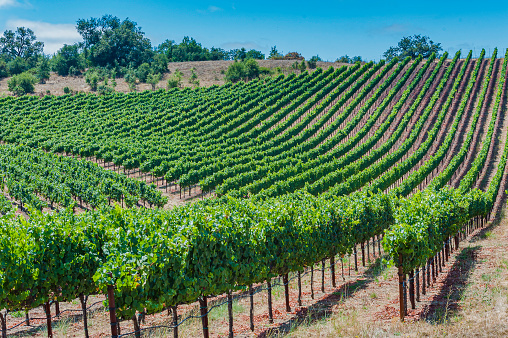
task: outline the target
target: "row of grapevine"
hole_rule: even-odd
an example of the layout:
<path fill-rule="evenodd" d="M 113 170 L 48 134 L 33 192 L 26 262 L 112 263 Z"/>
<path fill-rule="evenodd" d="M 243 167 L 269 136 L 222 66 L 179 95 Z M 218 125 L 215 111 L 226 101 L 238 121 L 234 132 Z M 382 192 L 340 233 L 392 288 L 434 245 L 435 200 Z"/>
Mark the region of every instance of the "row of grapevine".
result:
<path fill-rule="evenodd" d="M 389 116 L 387 117 L 370 138 L 361 143 L 360 142 L 368 133 L 378 119 L 380 115 L 403 83 L 403 81 L 392 89 L 390 93 L 377 108 L 375 112 L 371 115 L 363 127 L 352 137 L 347 141 L 337 146 L 333 151 L 334 157 L 324 156 L 319 157 L 302 165 L 303 172 L 294 176 L 290 174 L 286 176 L 267 189 L 260 191 L 260 197 L 276 196 L 285 193 L 292 192 L 299 189 L 304 189 L 314 195 L 327 190 L 330 184 L 336 184 L 345 178 L 350 176 L 351 174 L 346 173 L 356 160 L 360 159 L 365 160 L 365 155 L 378 141 L 384 134 L 399 113 L 400 109 L 406 102 L 411 92 L 421 80 L 428 68 L 434 62 L 434 57 L 430 57 L 420 70 L 409 86 L 404 91 L 402 95 L 393 108 Z M 398 126 L 401 131 L 408 124 L 411 113 L 407 113 L 404 118 L 403 127 Z M 358 172 L 358 168 L 354 168 L 352 172 Z M 375 157 L 372 154 L 367 157 Z M 437 74 L 437 68 L 436 70 L 433 75 Z M 389 146 L 386 142 L 384 146 Z M 419 61 L 418 58 L 415 63 Z"/>
<path fill-rule="evenodd" d="M 46 206 L 40 197 L 44 198 L 50 202 L 51 206 L 55 203 L 63 207 L 75 205 L 77 200 L 84 202 L 95 208 L 111 204 L 115 201 L 119 203 L 125 201 L 126 206 L 131 207 L 142 201 L 155 206 L 162 206 L 168 201 L 156 187 L 103 169 L 91 162 L 70 157 L 59 156 L 23 146 L 7 145 L 0 145 L 0 184 L 5 185 L 10 195 L 22 204 L 29 204 L 37 209 L 41 209 Z"/>
<path fill-rule="evenodd" d="M 6 188 L 12 198 L 40 210 L 44 205 L 43 199 L 68 208 L 55 213 L 32 211 L 28 220 L 11 213 L 11 202 L 0 193 L 0 264 L 0 308 L 23 311 L 54 301 L 65 301 L 114 290 L 117 314 L 123 319 L 131 319 L 136 312 L 148 314 L 215 295 L 246 289 L 251 285 L 306 268 L 325 259 L 353 253 L 355 246 L 384 233 L 383 245 L 391 260 L 406 274 L 424 265 L 472 218 L 489 214 L 501 187 L 508 154 L 508 141 L 486 193 L 470 189 L 484 164 L 491 145 L 506 78 L 508 51 L 503 63 L 491 122 L 482 148 L 459 190 L 442 188 L 463 160 L 474 135 L 494 67 L 495 53 L 482 84 L 478 83 L 484 50 L 469 75 L 471 52 L 458 70 L 460 52 L 449 63 L 446 58 L 397 62 L 354 66 L 209 89 L 146 93 L 95 98 L 81 95 L 64 97 L 0 99 L 0 121 L 7 125 L 0 133 L 2 141 L 27 145 L 0 145 L 0 171 L 2 191 Z M 160 206 L 166 202 L 156 188 L 103 169 L 89 161 L 47 153 L 33 148 L 98 157 L 127 169 L 140 168 L 187 187 L 200 181 L 204 190 L 216 189 L 222 197 L 165 210 L 109 207 L 110 202 L 124 200 L 129 207 L 141 200 Z M 478 87 L 483 86 L 465 143 L 429 188 L 406 197 L 448 156 L 469 102 Z M 437 152 L 423 162 L 448 116 L 453 122 Z M 415 152 L 403 159 L 426 131 L 426 125 L 437 106 L 441 106 L 433 126 Z M 77 215 L 72 211 L 72 199 L 80 199 L 99 209 Z M 409 173 L 409 177 L 388 194 L 381 193 Z M 454 117 L 450 111 L 455 99 L 458 107 Z M 256 193 L 260 198 L 237 198 Z M 143 102 L 149 102 L 149 108 L 141 109 Z M 421 103 L 431 95 L 424 108 Z M 428 91 L 438 82 L 434 92 Z"/>
<path fill-rule="evenodd" d="M 262 159 L 267 150 L 283 142 L 287 142 L 293 136 L 297 134 L 316 116 L 324 110 L 331 100 L 341 94 L 354 83 L 359 86 L 362 81 L 357 81 L 360 76 L 366 72 L 363 79 L 373 73 L 376 69 L 369 69 L 372 64 L 366 64 L 361 68 L 353 67 L 318 92 L 302 106 L 293 112 L 289 118 L 272 130 L 256 128 L 246 135 L 245 142 L 236 142 L 234 147 L 228 145 L 220 150 L 219 154 L 205 151 L 201 152 L 199 157 L 192 159 L 185 163 L 176 164 L 165 176 L 170 180 L 179 180 L 179 184 L 193 184 L 198 182 L 202 176 L 212 174 L 216 171 L 227 168 L 252 162 L 255 159 Z M 291 126 L 298 121 L 297 125 Z M 204 185 L 209 187 L 209 183 Z M 188 175 L 182 177 L 186 173 Z"/>
<path fill-rule="evenodd" d="M 445 185 L 451 178 L 459 166 L 464 160 L 469 150 L 474 135 L 477 130 L 476 126 L 480 117 L 480 114 L 483 108 L 486 97 L 487 89 L 489 86 L 497 54 L 497 48 L 495 48 L 490 61 L 488 70 L 483 83 L 482 90 L 479 96 L 476 110 L 472 118 L 471 126 L 463 143 L 459 151 L 452 159 L 446 169 L 442 171 L 433 179 L 429 185 L 430 188 L 439 189 Z M 492 121 L 496 120 L 496 114 L 494 112 Z"/>
<path fill-rule="evenodd" d="M 369 109 L 400 73 L 409 60 L 404 60 L 381 84 L 374 93 L 371 92 L 387 74 L 393 62 L 381 72 L 366 86 L 359 93 L 355 93 L 356 88 L 352 88 L 344 97 L 344 104 L 348 98 L 351 98 L 356 95 L 349 105 L 337 116 L 329 126 L 324 129 L 314 137 L 307 140 L 306 139 L 313 135 L 330 117 L 325 115 L 322 120 L 312 126 L 305 135 L 301 135 L 284 142 L 277 146 L 270 149 L 268 153 L 261 153 L 262 158 L 257 151 L 255 160 L 263 158 L 262 162 L 256 161 L 256 165 L 253 170 L 247 172 L 236 169 L 236 165 L 230 169 L 235 170 L 237 174 L 227 179 L 217 189 L 217 193 L 221 195 L 230 191 L 241 187 L 254 181 L 261 179 L 267 174 L 276 173 L 282 169 L 293 165 L 297 165 L 302 161 L 301 154 L 310 151 L 325 139 L 341 125 L 347 121 L 346 126 L 333 137 L 323 144 L 314 156 L 318 156 L 319 152 L 325 153 L 342 140 L 346 138 L 350 131 L 352 131 L 368 113 Z M 366 101 L 353 118 L 348 121 L 347 120 L 363 100 Z M 343 103 L 339 101 L 329 113 L 331 116 Z M 239 195 L 246 195 L 253 192 L 253 188 L 248 190 L 245 188 Z M 216 181 L 218 177 L 223 178 L 220 172 L 212 176 Z M 367 100 L 365 99 L 370 95 L 373 95 Z M 411 72 L 405 72 L 406 75 Z M 261 183 L 262 186 L 267 183 Z"/>

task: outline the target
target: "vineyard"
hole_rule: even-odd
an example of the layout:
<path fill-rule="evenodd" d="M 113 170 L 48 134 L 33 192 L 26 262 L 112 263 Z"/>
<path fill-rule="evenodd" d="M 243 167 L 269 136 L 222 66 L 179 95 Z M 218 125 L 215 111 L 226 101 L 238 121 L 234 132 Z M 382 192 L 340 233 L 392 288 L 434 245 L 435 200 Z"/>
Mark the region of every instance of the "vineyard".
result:
<path fill-rule="evenodd" d="M 508 150 L 506 109 L 508 52 L 499 56 L 497 48 L 489 59 L 483 50 L 478 57 L 458 54 L 365 63 L 218 86 L 97 95 L 89 94 L 0 97 L 0 310 L 3 337 L 29 326 L 29 310 L 44 307 L 48 336 L 53 336 L 51 305 L 79 300 L 85 336 L 89 336 L 87 325 L 87 298 L 103 294 L 111 325 L 107 330 L 114 338 L 129 335 L 141 336 L 148 328 L 141 327 L 144 317 L 164 311 L 172 314 L 171 333 L 177 338 L 179 325 L 188 319 L 176 311 L 198 301 L 204 338 L 211 334 L 207 317 L 214 309 L 207 300 L 223 296 L 229 308 L 229 337 L 234 335 L 232 308 L 233 297 L 250 297 L 249 328 L 254 331 L 253 298 L 258 289 L 268 294 L 268 322 L 273 323 L 271 285 L 276 279 L 284 289 L 286 311 L 290 312 L 289 282 L 298 281 L 298 303 L 301 307 L 301 278 L 310 273 L 312 285 L 315 266 L 321 266 L 323 290 L 326 264 L 330 272 L 332 285 L 336 287 L 336 265 L 353 256 L 356 269 L 377 252 L 399 269 L 399 316 L 403 321 L 409 306 L 414 307 L 463 238 L 500 215 L 508 173 L 507 163 Z M 133 332 L 121 334 L 121 324 L 132 321 Z M 21 311 L 27 314 L 24 322 L 8 314 Z"/>

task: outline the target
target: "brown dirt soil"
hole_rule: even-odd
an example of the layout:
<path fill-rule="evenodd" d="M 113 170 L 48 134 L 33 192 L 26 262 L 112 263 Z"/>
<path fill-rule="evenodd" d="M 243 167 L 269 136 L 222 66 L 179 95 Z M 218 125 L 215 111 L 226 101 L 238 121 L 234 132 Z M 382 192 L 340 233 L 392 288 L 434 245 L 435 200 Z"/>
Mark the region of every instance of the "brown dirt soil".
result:
<path fill-rule="evenodd" d="M 298 292 L 296 275 L 291 275 L 289 292 L 291 312 L 286 313 L 284 289 L 277 278 L 273 280 L 273 302 L 274 324 L 268 324 L 267 297 L 266 284 L 254 286 L 254 317 L 255 329 L 252 333 L 249 328 L 249 297 L 244 293 L 235 293 L 233 305 L 235 337 L 385 337 L 389 336 L 422 337 L 444 336 L 449 337 L 503 337 L 508 335 L 508 324 L 505 319 L 508 314 L 508 220 L 503 216 L 500 221 L 496 221 L 470 235 L 452 255 L 435 282 L 416 304 L 416 310 L 410 310 L 404 323 L 399 322 L 398 305 L 398 281 L 396 268 L 385 265 L 376 245 L 376 256 L 370 251 L 371 264 L 361 267 L 361 253 L 358 254 L 359 271 L 355 273 L 353 257 L 344 257 L 344 274 L 342 276 L 340 258 L 336 258 L 336 287 L 331 286 L 329 262 L 325 271 L 325 293 L 321 292 L 321 264 L 315 265 L 313 281 L 314 300 L 311 296 L 309 269 L 302 278 L 302 307 L 297 304 Z M 80 314 L 65 313 L 54 322 L 55 337 L 82 337 L 83 324 Z M 91 337 L 106 337 L 110 335 L 107 311 L 98 303 L 89 314 L 89 331 Z M 227 305 L 219 305 L 209 313 L 210 337 L 228 337 Z M 180 337 L 202 337 L 200 318 L 191 318 L 179 327 Z M 142 328 L 157 325 L 171 325 L 170 317 L 165 311 L 159 314 L 147 316 Z M 178 307 L 179 321 L 190 315 L 198 315 L 199 305 L 195 303 Z M 12 336 L 24 337 L 28 336 L 45 337 L 44 320 L 32 320 L 32 325 L 44 325 L 40 329 L 22 332 Z M 144 332 L 143 337 L 172 337 L 171 329 L 161 328 Z M 8 328 L 24 319 L 24 313 L 8 317 Z M 78 301 L 60 304 L 60 309 L 80 309 Z M 121 323 L 121 333 L 130 332 L 134 328 L 130 320 Z M 39 308 L 30 311 L 30 317 L 43 317 L 43 310 Z M 209 305 L 224 303 L 224 296 L 209 299 Z M 90 300 L 88 304 L 105 298 L 99 296 Z"/>
<path fill-rule="evenodd" d="M 176 62 L 168 64 L 169 73 L 165 74 L 163 78 L 155 88 L 166 88 L 167 81 L 177 69 L 183 73 L 182 86 L 189 87 L 195 86 L 189 82 L 191 74 L 191 69 L 195 67 L 200 86 L 205 87 L 224 84 L 224 74 L 222 74 L 233 61 L 197 61 L 195 62 Z M 72 91 L 85 92 L 90 92 L 90 88 L 86 82 L 84 76 L 72 77 L 62 77 L 52 72 L 49 80 L 44 84 L 35 84 L 35 95 L 44 95 L 49 90 L 52 95 L 64 95 L 63 89 L 68 86 Z M 258 60 L 259 66 L 273 69 L 280 67 L 284 74 L 288 74 L 295 71 L 290 66 L 296 61 L 292 60 Z M 5 95 L 11 95 L 7 85 L 9 78 L 0 79 L 0 96 Z M 117 80 L 117 87 L 114 89 L 119 92 L 129 92 L 128 84 L 122 78 Z M 330 62 L 318 62 L 316 66 L 326 69 L 331 66 L 337 68 L 345 64 L 342 63 Z M 150 90 L 152 85 L 144 83 L 137 83 L 137 91 Z"/>
<path fill-rule="evenodd" d="M 333 303 L 328 314 L 314 319 L 309 318 L 300 325 L 295 326 L 288 335 L 292 337 L 384 337 L 393 336 L 416 337 L 506 337 L 508 333 L 508 324 L 505 319 L 508 312 L 508 221 L 504 216 L 500 222 L 495 222 L 484 229 L 478 230 L 460 244 L 459 250 L 455 251 L 435 283 L 417 304 L 415 310 L 410 310 L 405 323 L 399 321 L 397 284 L 398 284 L 397 272 L 395 268 L 385 269 L 379 277 L 346 301 Z"/>

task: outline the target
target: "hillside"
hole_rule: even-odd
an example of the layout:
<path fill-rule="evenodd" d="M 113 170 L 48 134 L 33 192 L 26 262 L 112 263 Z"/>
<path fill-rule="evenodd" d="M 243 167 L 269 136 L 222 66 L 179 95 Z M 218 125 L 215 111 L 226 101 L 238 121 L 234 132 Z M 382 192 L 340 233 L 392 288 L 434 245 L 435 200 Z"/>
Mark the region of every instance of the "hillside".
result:
<path fill-rule="evenodd" d="M 183 73 L 182 84 L 186 88 L 195 86 L 189 82 L 192 67 L 196 69 L 196 73 L 200 82 L 200 86 L 208 87 L 214 85 L 220 85 L 224 84 L 224 74 L 222 74 L 233 61 L 197 61 L 195 62 L 179 62 L 169 63 L 168 67 L 169 71 L 158 84 L 156 88 L 166 88 L 167 80 L 175 70 L 179 70 Z M 65 77 L 59 76 L 53 71 L 49 80 L 44 84 L 36 84 L 35 89 L 35 95 L 39 95 L 46 94 L 48 90 L 52 95 L 63 95 L 63 88 L 68 87 L 74 91 L 90 92 L 90 88 L 86 83 L 84 76 L 74 77 L 69 76 Z M 290 66 L 295 62 L 292 60 L 258 60 L 259 66 L 273 69 L 280 67 L 285 75 L 295 71 Z M 7 85 L 9 78 L 0 79 L 0 95 L 11 95 Z M 129 92 L 129 87 L 123 78 L 117 80 L 116 92 Z M 326 68 L 331 66 L 337 68 L 343 65 L 335 62 L 318 62 L 316 66 Z M 151 90 L 151 84 L 138 83 L 137 88 L 138 91 Z"/>
<path fill-rule="evenodd" d="M 84 329 L 94 337 L 123 334 L 222 337 L 448 335 L 505 336 L 508 330 L 504 319 L 507 313 L 506 194 L 508 187 L 508 50 L 488 58 L 473 53 L 399 59 L 337 67 L 210 87 L 228 63 L 204 62 L 196 70 L 204 87 L 191 90 L 139 91 L 135 94 L 0 97 L 0 215 L 1 262 L 9 267 L 0 276 L 0 307 L 10 310 L 4 317 L 9 331 L 18 335 L 50 335 L 51 320 L 57 335 L 80 335 Z M 188 75 L 194 63 L 172 64 Z M 273 68 L 285 64 L 267 61 Z M 26 325 L 26 312 L 34 327 Z M 74 317 L 69 312 L 84 310 Z"/>

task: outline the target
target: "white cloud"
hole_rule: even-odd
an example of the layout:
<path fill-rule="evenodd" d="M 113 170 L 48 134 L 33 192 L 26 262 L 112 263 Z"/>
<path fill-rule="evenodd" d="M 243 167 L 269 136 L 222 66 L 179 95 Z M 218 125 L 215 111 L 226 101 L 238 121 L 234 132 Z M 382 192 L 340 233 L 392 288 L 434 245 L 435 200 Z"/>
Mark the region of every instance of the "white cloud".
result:
<path fill-rule="evenodd" d="M 0 8 L 7 7 L 19 7 L 23 6 L 28 7 L 30 6 L 30 3 L 28 1 L 8 0 L 0 0 Z"/>
<path fill-rule="evenodd" d="M 16 6 L 18 4 L 17 1 L 13 0 L 0 0 L 0 9 L 1 7 Z"/>
<path fill-rule="evenodd" d="M 6 27 L 13 30 L 19 27 L 26 27 L 33 30 L 38 40 L 44 42 L 44 52 L 50 54 L 54 53 L 65 44 L 71 44 L 83 40 L 76 29 L 74 24 L 54 24 L 40 21 L 20 20 L 8 20 Z"/>
<path fill-rule="evenodd" d="M 214 12 L 220 11 L 223 9 L 221 8 L 216 6 L 210 5 L 208 8 L 209 11 L 213 13 Z"/>
<path fill-rule="evenodd" d="M 210 5 L 206 10 L 198 9 L 197 12 L 201 14 L 213 13 L 218 12 L 223 10 L 222 8 L 212 5 Z"/>

